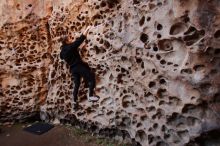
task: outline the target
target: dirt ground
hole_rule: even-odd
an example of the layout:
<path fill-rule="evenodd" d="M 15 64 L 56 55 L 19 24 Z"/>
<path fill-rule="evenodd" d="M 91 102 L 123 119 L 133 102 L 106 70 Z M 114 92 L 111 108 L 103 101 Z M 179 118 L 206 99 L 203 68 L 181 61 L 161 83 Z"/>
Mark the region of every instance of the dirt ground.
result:
<path fill-rule="evenodd" d="M 116 142 L 109 142 L 108 140 L 95 137 L 88 133 L 79 129 L 73 128 L 74 127 L 60 126 L 56 126 L 48 132 L 41 135 L 37 135 L 24 131 L 23 128 L 27 125 L 15 124 L 17 125 L 9 126 L 0 126 L 0 145 L 3 146 L 127 146 L 129 145 L 114 143 Z"/>
<path fill-rule="evenodd" d="M 24 131 L 23 132 L 22 126 L 18 125 L 14 125 L 16 126 L 8 127 L 1 127 L 2 131 L 0 134 L 0 142 L 1 146 L 95 146 L 97 145 L 89 144 L 79 139 L 73 134 L 72 134 L 70 130 L 65 127 L 57 126 L 56 126 L 48 132 L 41 135 L 35 135 L 31 133 Z"/>

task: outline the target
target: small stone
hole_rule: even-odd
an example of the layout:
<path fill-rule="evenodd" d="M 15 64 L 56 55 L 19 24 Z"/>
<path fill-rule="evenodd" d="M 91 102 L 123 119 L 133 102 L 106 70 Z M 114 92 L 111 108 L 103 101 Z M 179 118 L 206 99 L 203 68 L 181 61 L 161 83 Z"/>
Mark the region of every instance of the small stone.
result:
<path fill-rule="evenodd" d="M 60 124 L 60 120 L 56 118 L 53 122 L 54 125 L 56 125 Z"/>

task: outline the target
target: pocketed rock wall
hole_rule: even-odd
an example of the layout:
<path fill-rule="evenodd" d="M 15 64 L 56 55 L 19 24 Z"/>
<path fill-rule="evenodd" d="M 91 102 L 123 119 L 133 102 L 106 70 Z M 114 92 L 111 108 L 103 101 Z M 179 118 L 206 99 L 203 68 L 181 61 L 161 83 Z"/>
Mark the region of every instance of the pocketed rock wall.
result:
<path fill-rule="evenodd" d="M 31 116 L 40 111 L 42 120 L 54 122 L 73 120 L 81 121 L 95 129 L 101 134 L 106 132 L 105 130 L 115 129 L 123 131 L 132 139 L 144 146 L 182 146 L 207 131 L 220 128 L 220 26 L 220 0 L 64 0 L 0 0 L 0 7 L 0 92 L 0 123 L 17 121 Z M 102 99 L 97 103 L 89 103 L 86 98 L 87 91 L 84 87 L 84 81 L 81 86 L 79 94 L 80 107 L 78 111 L 73 110 L 72 99 L 72 90 L 74 86 L 71 79 L 68 66 L 59 58 L 60 46 L 59 38 L 64 34 L 71 36 L 73 40 L 85 29 L 87 24 L 92 24 L 93 26 L 87 38 L 87 43 L 82 46 L 81 51 L 84 61 L 90 65 L 96 74 L 97 85 L 96 94 Z"/>

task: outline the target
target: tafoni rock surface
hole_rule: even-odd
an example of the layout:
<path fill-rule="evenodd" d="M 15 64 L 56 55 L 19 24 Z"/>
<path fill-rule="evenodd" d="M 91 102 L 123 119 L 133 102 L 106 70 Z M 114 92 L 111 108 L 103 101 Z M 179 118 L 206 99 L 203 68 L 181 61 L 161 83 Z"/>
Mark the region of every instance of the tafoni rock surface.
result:
<path fill-rule="evenodd" d="M 143 146 L 182 146 L 191 143 L 203 133 L 220 128 L 220 0 L 215 0 L 0 0 L 0 7 L 0 123 L 11 122 L 27 118 L 39 112 L 42 120 L 53 122 L 68 122 L 73 123 L 77 121 L 92 131 L 97 133 L 115 137 L 119 136 L 132 139 Z M 101 97 L 99 103 L 88 103 L 87 98 L 87 89 L 81 84 L 79 95 L 81 109 L 74 111 L 72 106 L 72 91 L 74 86 L 68 66 L 59 57 L 61 43 L 59 41 L 60 37 L 67 34 L 74 40 L 89 24 L 93 26 L 84 44 L 81 48 L 81 54 L 83 58 L 92 68 L 96 74 L 97 87 L 96 94 Z"/>

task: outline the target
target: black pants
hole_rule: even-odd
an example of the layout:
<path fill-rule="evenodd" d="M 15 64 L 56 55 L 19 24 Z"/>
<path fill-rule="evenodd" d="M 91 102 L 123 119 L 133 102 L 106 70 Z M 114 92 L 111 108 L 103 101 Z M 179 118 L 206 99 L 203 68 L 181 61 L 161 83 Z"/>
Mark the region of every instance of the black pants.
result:
<path fill-rule="evenodd" d="M 80 85 L 81 78 L 83 77 L 86 83 L 89 88 L 89 96 L 93 96 L 94 92 L 95 84 L 95 75 L 90 68 L 86 63 L 81 62 L 79 63 L 78 63 L 73 66 L 71 66 L 71 71 L 73 78 L 75 86 L 74 89 L 73 93 L 74 101 L 77 102 L 78 98 L 78 92 Z"/>

